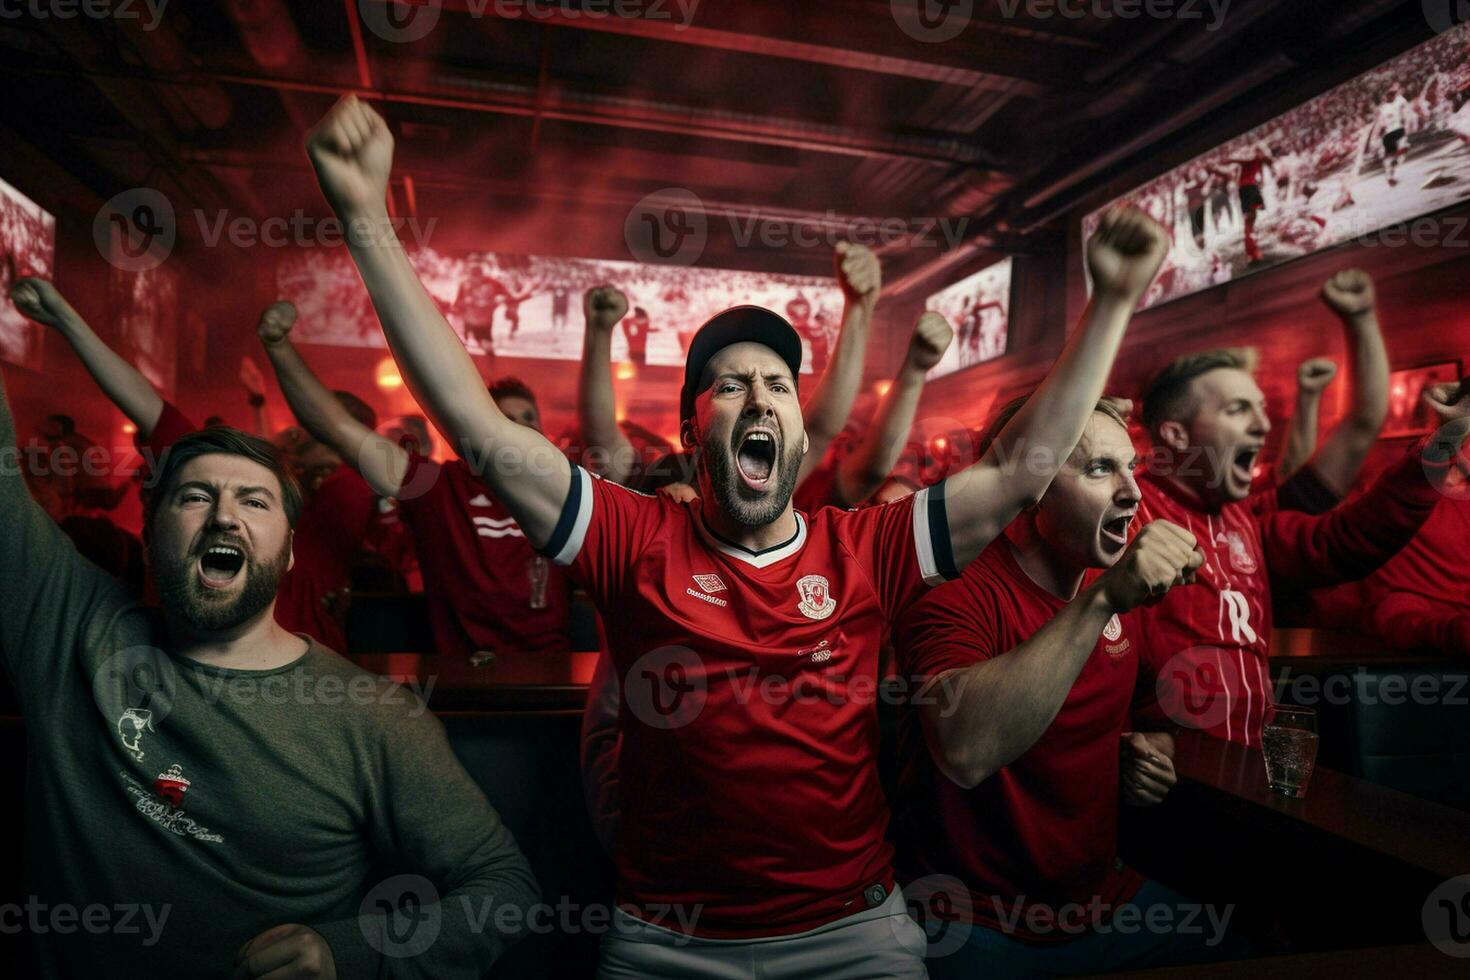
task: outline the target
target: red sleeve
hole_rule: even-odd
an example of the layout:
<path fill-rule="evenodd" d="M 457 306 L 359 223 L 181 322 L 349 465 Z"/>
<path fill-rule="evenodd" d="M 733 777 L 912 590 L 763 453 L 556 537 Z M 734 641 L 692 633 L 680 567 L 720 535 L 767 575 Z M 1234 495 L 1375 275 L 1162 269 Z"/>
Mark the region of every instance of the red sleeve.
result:
<path fill-rule="evenodd" d="M 442 465 L 416 452 L 409 453 L 408 465 L 395 498 L 398 502 L 401 512 L 407 515 L 431 505 L 432 491 L 440 486 L 443 469 Z"/>
<path fill-rule="evenodd" d="M 162 410 L 158 419 L 146 438 L 140 432 L 135 435 L 135 443 L 150 464 L 159 460 L 172 445 L 199 428 L 193 421 L 181 413 L 175 405 L 164 400 Z"/>
<path fill-rule="evenodd" d="M 913 605 L 894 628 L 893 635 L 896 659 L 901 673 L 914 678 L 930 678 L 949 670 L 965 668 L 1003 653 L 997 646 L 999 611 L 993 594 L 969 575 L 958 581 L 941 586 Z"/>
<path fill-rule="evenodd" d="M 1417 532 L 1440 501 L 1440 493 L 1426 479 L 1417 447 L 1389 469 L 1362 496 L 1323 515 L 1313 516 L 1297 511 L 1280 511 L 1259 517 L 1266 559 L 1273 581 L 1305 587 L 1318 587 L 1363 578 L 1398 552 Z"/>
<path fill-rule="evenodd" d="M 355 556 L 362 547 L 370 524 L 376 512 L 376 493 L 356 471 L 345 463 L 340 465 L 327 476 L 311 499 L 299 525 L 305 534 L 298 534 L 298 544 L 305 543 L 333 556 Z"/>
<path fill-rule="evenodd" d="M 665 496 L 644 494 L 596 477 L 574 463 L 568 493 L 560 518 L 542 552 L 558 564 L 568 567 L 573 577 L 601 604 L 620 595 L 626 586 L 629 570 L 661 526 L 684 511 L 684 507 Z"/>
<path fill-rule="evenodd" d="M 897 619 L 914 602 L 927 595 L 930 588 L 959 577 L 954 564 L 941 483 L 894 502 L 837 515 L 838 531 L 844 547 L 866 572 L 890 621 Z"/>

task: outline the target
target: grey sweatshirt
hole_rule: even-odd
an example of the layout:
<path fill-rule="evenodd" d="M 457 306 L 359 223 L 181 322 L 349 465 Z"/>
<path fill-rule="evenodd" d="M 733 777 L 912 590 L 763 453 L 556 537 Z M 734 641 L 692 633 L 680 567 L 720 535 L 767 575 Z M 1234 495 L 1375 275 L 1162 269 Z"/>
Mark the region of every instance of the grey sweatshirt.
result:
<path fill-rule="evenodd" d="M 537 884 L 510 833 L 452 753 L 442 727 L 416 695 L 359 669 L 314 641 L 300 659 L 272 671 L 240 671 L 207 666 L 170 653 L 161 618 L 81 555 L 28 494 L 20 472 L 14 424 L 0 379 L 0 655 L 16 686 L 26 723 L 28 766 L 25 812 L 28 895 L 24 929 L 35 934 L 41 976 L 229 977 L 240 946 L 272 926 L 299 922 L 321 932 L 332 949 L 338 977 L 480 977 L 524 928 L 527 907 L 538 900 Z"/>

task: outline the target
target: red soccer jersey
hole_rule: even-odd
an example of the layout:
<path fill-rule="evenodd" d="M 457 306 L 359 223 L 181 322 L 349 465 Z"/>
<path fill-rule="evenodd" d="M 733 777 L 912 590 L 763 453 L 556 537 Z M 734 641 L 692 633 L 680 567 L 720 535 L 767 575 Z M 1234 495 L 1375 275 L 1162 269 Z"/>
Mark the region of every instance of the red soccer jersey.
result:
<path fill-rule="evenodd" d="M 847 504 L 839 500 L 836 490 L 838 464 L 837 460 L 829 460 L 822 463 L 815 469 L 797 486 L 792 499 L 793 507 L 797 510 L 810 515 L 824 507 L 833 506 L 847 508 Z"/>
<path fill-rule="evenodd" d="M 723 541 L 706 528 L 697 503 L 679 504 L 662 495 L 646 496 L 597 479 L 574 465 L 569 498 L 545 551 L 585 585 L 598 605 L 622 688 L 619 776 L 623 828 L 618 855 L 620 903 L 644 918 L 675 929 L 667 908 L 701 911 L 689 931 L 715 939 L 799 933 L 881 903 L 892 888 L 890 847 L 883 840 L 888 811 L 877 771 L 877 676 L 880 642 L 891 621 L 932 585 L 954 576 L 942 485 L 893 504 L 853 512 L 827 508 L 809 518 L 797 513 L 795 535 L 784 544 L 756 553 Z"/>
<path fill-rule="evenodd" d="M 1132 641 L 1138 630 L 1131 616 L 1114 617 L 1106 626 L 1057 715 L 1042 737 L 1024 754 L 970 790 L 957 785 L 938 769 L 926 743 L 919 710 L 906 705 L 901 713 L 900 744 L 903 763 L 896 817 L 900 872 L 905 881 L 938 874 L 958 876 L 971 891 L 973 921 L 998 930 L 1013 921 L 1018 939 L 1072 939 L 1074 934 L 1049 927 L 1036 934 L 1027 926 L 1032 917 L 1050 924 L 1066 905 L 1099 904 L 1108 911 L 1132 896 L 1143 880 L 1117 859 L 1120 751 L 1120 736 L 1127 728 L 1140 659 Z M 1005 654 L 1024 643 L 1067 604 L 1032 581 L 1018 565 L 1009 542 L 1001 537 L 965 570 L 960 579 L 937 589 L 909 610 L 894 632 L 900 671 L 912 679 L 911 690 L 918 691 L 926 679 Z"/>
<path fill-rule="evenodd" d="M 1396 555 L 1363 583 L 1367 594 L 1373 602 L 1395 593 L 1407 593 L 1470 611 L 1470 565 L 1466 561 L 1467 548 L 1470 544 L 1470 499 L 1448 498 L 1439 505 L 1414 538 Z"/>
<path fill-rule="evenodd" d="M 564 573 L 533 550 L 519 527 L 478 476 L 460 459 L 443 464 L 412 454 L 399 500 L 402 517 L 411 530 L 429 603 L 435 647 L 439 652 L 467 656 L 476 651 L 553 651 L 569 649 L 570 590 Z"/>
<path fill-rule="evenodd" d="M 1293 588 L 1307 588 L 1361 578 L 1383 563 L 1411 538 L 1434 508 L 1440 496 L 1424 477 L 1417 453 L 1410 453 L 1358 499 L 1319 516 L 1277 509 L 1269 498 L 1258 495 L 1211 512 L 1165 478 L 1147 472 L 1138 482 L 1144 498 L 1139 511 L 1144 523 L 1164 518 L 1192 532 L 1206 558 L 1193 585 L 1174 589 L 1158 604 L 1138 610 L 1142 655 L 1158 683 L 1138 707 L 1146 716 L 1258 747 L 1266 706 L 1272 702 L 1268 655 L 1273 616 L 1271 589 L 1273 580 Z"/>

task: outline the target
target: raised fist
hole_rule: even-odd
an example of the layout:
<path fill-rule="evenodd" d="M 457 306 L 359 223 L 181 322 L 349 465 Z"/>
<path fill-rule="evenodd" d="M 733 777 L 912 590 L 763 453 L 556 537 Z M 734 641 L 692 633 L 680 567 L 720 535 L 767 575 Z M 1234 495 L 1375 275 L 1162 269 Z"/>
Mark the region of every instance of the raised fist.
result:
<path fill-rule="evenodd" d="M 1169 237 L 1164 228 L 1142 211 L 1128 206 L 1111 210 L 1103 216 L 1097 229 L 1087 243 L 1087 264 L 1097 293 L 1135 302 L 1142 296 L 1158 271 L 1169 249 Z"/>
<path fill-rule="evenodd" d="M 843 242 L 836 245 L 835 256 L 838 280 L 846 298 L 853 301 L 876 302 L 881 288 L 881 270 L 877 256 L 866 246 Z"/>
<path fill-rule="evenodd" d="M 926 310 L 920 317 L 912 334 L 907 354 L 908 363 L 918 370 L 927 372 L 938 364 L 953 341 L 954 333 L 946 319 L 938 313 Z"/>
<path fill-rule="evenodd" d="M 679 503 L 686 503 L 698 499 L 698 491 L 688 483 L 676 482 L 659 487 L 657 491 Z"/>
<path fill-rule="evenodd" d="M 1109 604 L 1115 613 L 1126 612 L 1138 606 L 1158 602 L 1172 587 L 1194 581 L 1195 572 L 1205 560 L 1194 535 L 1182 527 L 1165 520 L 1157 520 L 1144 526 L 1117 562 L 1099 581 Z"/>
<path fill-rule="evenodd" d="M 588 327 L 601 331 L 608 331 L 627 313 L 629 306 L 626 296 L 619 290 L 611 286 L 604 285 L 588 289 L 584 295 L 584 313 Z"/>
<path fill-rule="evenodd" d="M 282 300 L 273 303 L 262 312 L 256 331 L 265 346 L 274 346 L 286 340 L 297 317 L 297 311 L 292 303 Z"/>
<path fill-rule="evenodd" d="M 1375 293 L 1373 281 L 1369 274 L 1359 269 L 1346 269 L 1338 272 L 1325 282 L 1321 292 L 1322 299 L 1339 317 L 1348 318 L 1372 312 L 1375 304 Z"/>
<path fill-rule="evenodd" d="M 259 368 L 250 357 L 246 356 L 241 359 L 238 378 L 249 395 L 256 397 L 265 397 L 265 384 L 263 375 Z"/>
<path fill-rule="evenodd" d="M 339 217 L 374 216 L 385 209 L 386 196 L 392 161 L 394 140 L 384 120 L 375 110 L 351 94 L 339 100 L 322 120 L 306 135 L 305 146 L 327 200 Z"/>
<path fill-rule="evenodd" d="M 1442 421 L 1447 422 L 1470 417 L 1470 375 L 1458 382 L 1447 382 L 1428 385 L 1423 389 L 1422 399 Z"/>
<path fill-rule="evenodd" d="M 76 315 L 70 306 L 49 281 L 37 278 L 23 278 L 16 281 L 11 290 L 11 298 L 17 308 L 30 319 L 51 327 L 62 327 L 66 318 Z"/>
<path fill-rule="evenodd" d="M 1299 391 L 1307 394 L 1319 395 L 1334 378 L 1338 369 L 1336 363 L 1327 358 L 1313 358 L 1303 362 L 1299 367 L 1297 378 Z"/>

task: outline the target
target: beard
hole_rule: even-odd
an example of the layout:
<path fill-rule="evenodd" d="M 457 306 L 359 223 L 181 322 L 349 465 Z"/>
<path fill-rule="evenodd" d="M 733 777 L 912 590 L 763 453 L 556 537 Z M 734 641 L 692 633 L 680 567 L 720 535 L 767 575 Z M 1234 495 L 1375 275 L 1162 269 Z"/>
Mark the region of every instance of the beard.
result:
<path fill-rule="evenodd" d="M 773 466 L 776 479 L 774 487 L 765 493 L 755 493 L 747 488 L 736 470 L 735 451 L 745 430 L 737 427 L 729 446 L 722 446 L 714 452 L 707 446 L 701 446 L 699 457 L 707 471 L 716 500 L 723 511 L 739 524 L 752 528 L 765 526 L 775 521 L 785 510 L 795 489 L 803 454 L 799 446 L 786 447 L 782 438 L 778 443 Z"/>
<path fill-rule="evenodd" d="M 241 572 L 245 575 L 244 585 L 236 592 L 228 594 L 205 587 L 197 578 L 196 569 L 199 557 L 212 541 L 201 546 L 198 552 L 181 559 L 165 558 L 153 553 L 151 559 L 161 603 L 165 610 L 199 633 L 217 632 L 233 628 L 251 619 L 272 603 L 289 563 L 290 539 L 274 559 L 258 561 L 248 554 Z"/>

